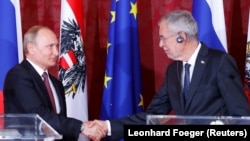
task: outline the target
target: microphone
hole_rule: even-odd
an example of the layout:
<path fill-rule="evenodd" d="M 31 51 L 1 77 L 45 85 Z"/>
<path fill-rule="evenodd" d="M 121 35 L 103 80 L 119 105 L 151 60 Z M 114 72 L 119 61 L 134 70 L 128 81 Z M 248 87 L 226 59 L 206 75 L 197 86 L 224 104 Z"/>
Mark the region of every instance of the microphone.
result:
<path fill-rule="evenodd" d="M 181 91 L 180 94 L 180 106 L 182 110 L 182 113 L 184 116 L 185 112 L 184 113 L 185 106 L 183 102 L 183 96 L 182 91 L 183 93 L 182 89 L 183 85 L 182 87 L 182 72 L 179 71 L 179 65 L 183 65 L 181 61 L 177 60 L 177 67 L 176 65 L 177 69 L 177 78 L 178 82 L 180 82 Z M 184 70 L 182 69 L 181 69 L 182 71 Z M 180 77 L 181 75 L 181 79 Z"/>

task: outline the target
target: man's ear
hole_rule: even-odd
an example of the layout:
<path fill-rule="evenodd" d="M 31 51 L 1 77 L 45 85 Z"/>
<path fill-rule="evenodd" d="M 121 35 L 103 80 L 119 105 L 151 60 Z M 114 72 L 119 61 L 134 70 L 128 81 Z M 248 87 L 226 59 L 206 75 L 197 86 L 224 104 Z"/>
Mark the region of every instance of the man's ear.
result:
<path fill-rule="evenodd" d="M 34 51 L 34 47 L 33 43 L 29 42 L 27 45 L 27 51 L 32 54 Z"/>

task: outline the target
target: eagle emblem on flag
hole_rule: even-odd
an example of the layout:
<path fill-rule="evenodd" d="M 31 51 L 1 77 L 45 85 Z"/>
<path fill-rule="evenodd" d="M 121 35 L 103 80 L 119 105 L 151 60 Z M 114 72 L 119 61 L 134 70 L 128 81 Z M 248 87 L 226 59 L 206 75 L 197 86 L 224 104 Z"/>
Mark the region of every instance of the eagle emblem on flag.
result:
<path fill-rule="evenodd" d="M 85 57 L 83 49 L 83 42 L 79 25 L 73 20 L 65 21 L 64 19 L 61 29 L 61 45 L 60 49 L 59 68 L 59 79 L 62 83 L 64 87 L 65 91 L 65 95 L 70 94 L 72 94 L 73 99 L 81 83 L 82 85 L 82 92 L 84 89 L 84 84 L 86 77 L 86 64 Z"/>

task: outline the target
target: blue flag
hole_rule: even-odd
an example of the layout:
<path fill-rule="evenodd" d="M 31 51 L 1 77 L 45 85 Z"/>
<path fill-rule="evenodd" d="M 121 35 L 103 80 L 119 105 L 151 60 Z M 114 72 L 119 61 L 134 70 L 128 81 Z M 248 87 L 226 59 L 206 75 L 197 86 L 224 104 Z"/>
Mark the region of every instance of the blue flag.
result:
<path fill-rule="evenodd" d="M 1 52 L 0 59 L 0 107 L 0 113 L 2 113 L 3 109 L 3 103 L 2 99 L 3 93 L 3 88 L 5 77 L 6 74 L 8 70 L 16 64 L 23 58 L 23 55 L 21 47 L 22 45 L 21 22 L 20 13 L 20 7 L 19 0 L 0 0 L 0 20 L 1 18 L 0 27 L 0 48 Z"/>
<path fill-rule="evenodd" d="M 226 31 L 225 24 L 224 11 L 223 0 L 193 0 L 192 14 L 197 22 L 198 26 L 198 39 L 206 44 L 210 47 L 213 48 L 227 52 L 227 48 Z"/>
<path fill-rule="evenodd" d="M 101 111 L 101 119 L 114 119 L 134 114 L 138 112 L 143 111 L 143 102 L 141 94 L 141 89 L 140 58 L 138 32 L 137 9 L 137 5 L 136 0 L 119 0 L 121 1 L 112 0 L 111 4 L 109 32 L 108 36 L 106 66 L 103 95 Z"/>

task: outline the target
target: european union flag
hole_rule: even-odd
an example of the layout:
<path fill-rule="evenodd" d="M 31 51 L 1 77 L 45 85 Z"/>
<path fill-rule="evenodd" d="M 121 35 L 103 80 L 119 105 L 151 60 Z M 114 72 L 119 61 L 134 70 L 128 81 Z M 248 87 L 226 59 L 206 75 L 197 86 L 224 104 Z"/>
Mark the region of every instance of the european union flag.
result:
<path fill-rule="evenodd" d="M 227 52 L 227 48 L 226 31 L 225 24 L 224 9 L 223 0 L 193 0 L 193 4 L 192 13 L 198 25 L 198 38 L 205 43 L 210 47 L 213 48 Z"/>
<path fill-rule="evenodd" d="M 133 114 L 138 112 L 143 111 L 143 105 L 141 91 L 140 58 L 138 33 L 137 12 L 137 5 L 136 0 L 118 0 L 112 0 L 111 4 L 110 19 L 109 32 L 108 36 L 106 66 L 105 78 L 102 103 L 101 115 L 101 119 L 114 119 L 122 117 Z"/>

